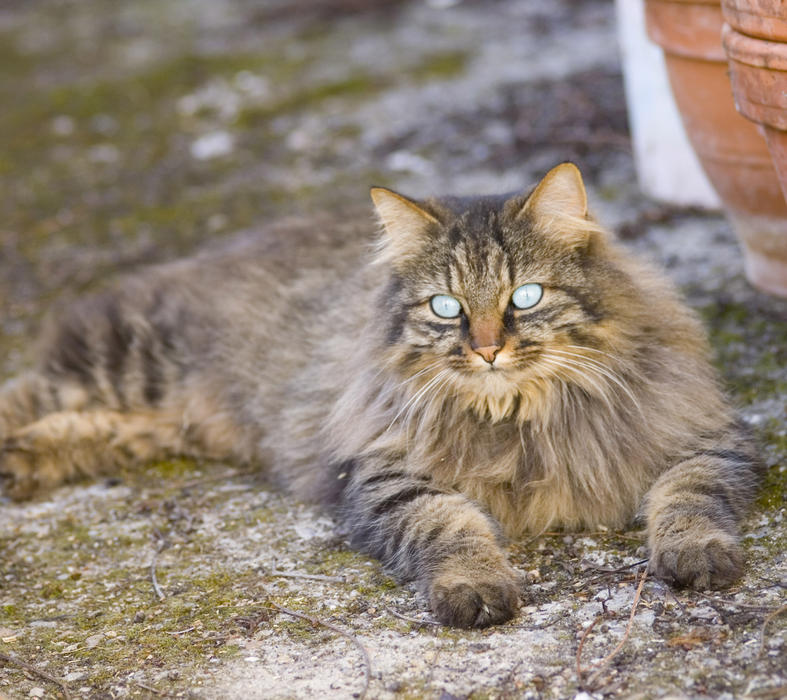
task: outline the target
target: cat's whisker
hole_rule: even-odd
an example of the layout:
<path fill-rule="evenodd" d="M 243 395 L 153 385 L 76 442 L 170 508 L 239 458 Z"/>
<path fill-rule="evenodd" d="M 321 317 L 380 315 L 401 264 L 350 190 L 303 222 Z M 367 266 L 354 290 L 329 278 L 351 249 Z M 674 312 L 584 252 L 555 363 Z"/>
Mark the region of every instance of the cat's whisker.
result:
<path fill-rule="evenodd" d="M 440 395 L 441 390 L 451 381 L 450 375 L 446 375 L 441 382 L 434 386 L 430 392 L 431 396 L 429 397 L 424 409 L 421 413 L 421 418 L 419 425 L 424 422 L 430 423 L 430 414 L 432 406 L 435 401 Z"/>
<path fill-rule="evenodd" d="M 420 397 L 418 401 L 413 404 L 408 411 L 403 423 L 408 426 L 410 422 L 421 404 L 426 404 L 425 409 L 420 411 L 421 421 L 426 416 L 428 408 L 439 394 L 440 389 L 448 383 L 451 379 L 449 370 L 445 370 L 440 381 L 432 384 L 427 392 Z"/>
<path fill-rule="evenodd" d="M 584 365 L 566 358 L 554 357 L 550 357 L 545 354 L 539 360 L 564 371 L 572 372 L 577 375 L 595 389 L 598 396 L 604 400 L 608 407 L 612 410 L 613 406 L 605 386 L 603 383 L 599 383 L 592 375 L 600 376 L 593 367 Z"/>
<path fill-rule="evenodd" d="M 395 389 L 400 389 L 404 387 L 408 384 L 412 382 L 419 377 L 442 365 L 444 363 L 441 361 L 436 361 L 431 363 L 413 375 L 409 377 L 397 385 Z"/>
<path fill-rule="evenodd" d="M 450 371 L 448 369 L 444 369 L 432 378 L 411 397 L 399 411 L 386 429 L 385 433 L 389 431 L 403 413 L 427 391 L 435 383 L 446 374 Z"/>
<path fill-rule="evenodd" d="M 643 417 L 644 419 L 644 413 L 639 402 L 631 390 L 617 373 L 607 366 L 594 359 L 583 356 L 579 354 L 563 350 L 553 348 L 549 351 L 554 354 L 576 358 L 578 358 L 574 361 L 581 361 L 594 367 L 597 372 L 616 384 L 628 397 Z"/>

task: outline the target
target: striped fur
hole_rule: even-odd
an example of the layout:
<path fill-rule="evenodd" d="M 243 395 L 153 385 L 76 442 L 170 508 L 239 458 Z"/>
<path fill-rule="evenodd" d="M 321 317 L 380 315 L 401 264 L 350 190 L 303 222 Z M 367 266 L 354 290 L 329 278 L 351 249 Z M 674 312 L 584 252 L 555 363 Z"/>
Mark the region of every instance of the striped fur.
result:
<path fill-rule="evenodd" d="M 557 528 L 623 527 L 639 514 L 647 521 L 652 571 L 677 583 L 701 588 L 729 584 L 742 571 L 737 529 L 756 488 L 761 465 L 745 431 L 719 392 L 700 325 L 662 276 L 634 258 L 587 216 L 584 186 L 574 166 L 562 164 L 549 173 L 533 192 L 523 196 L 415 201 L 377 187 L 372 194 L 382 227 L 374 252 L 361 222 L 285 221 L 177 263 L 149 269 L 57 314 L 45 336 L 39 368 L 8 384 L 0 395 L 0 465 L 9 495 L 21 499 L 66 480 L 176 453 L 264 464 L 285 488 L 333 507 L 355 546 L 377 557 L 400 579 L 417 581 L 440 621 L 459 626 L 486 626 L 513 616 L 522 583 L 503 553 L 502 539 Z M 543 285 L 544 297 L 530 310 L 515 309 L 510 298 L 516 287 L 533 281 Z M 463 304 L 459 318 L 444 319 L 431 312 L 429 298 L 449 293 Z M 492 364 L 472 349 L 475 336 L 492 338 L 500 346 Z"/>

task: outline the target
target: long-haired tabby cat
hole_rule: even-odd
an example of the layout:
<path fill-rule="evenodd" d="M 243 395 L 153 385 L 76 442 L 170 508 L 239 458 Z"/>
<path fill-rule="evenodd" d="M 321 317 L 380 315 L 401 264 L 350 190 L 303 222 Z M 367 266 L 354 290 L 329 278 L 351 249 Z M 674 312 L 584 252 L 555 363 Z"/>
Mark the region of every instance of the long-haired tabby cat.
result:
<path fill-rule="evenodd" d="M 582 176 L 572 164 L 551 170 L 531 193 L 517 196 L 412 200 L 380 187 L 371 191 L 382 230 L 373 256 L 364 226 L 313 221 L 300 226 L 290 222 L 184 261 L 151 268 L 63 311 L 45 335 L 39 368 L 8 383 L 0 396 L 0 465 L 9 495 L 18 500 L 76 477 L 108 472 L 119 465 L 177 454 L 266 463 L 271 473 L 297 494 L 332 504 L 357 547 L 380 558 L 397 577 L 417 581 L 440 621 L 457 626 L 486 626 L 512 617 L 522 584 L 501 547 L 501 539 L 554 528 L 622 527 L 639 513 L 646 519 L 652 572 L 681 584 L 701 588 L 727 585 L 742 572 L 737 528 L 755 488 L 761 465 L 741 425 L 719 392 L 701 326 L 661 275 L 632 257 L 588 216 Z"/>

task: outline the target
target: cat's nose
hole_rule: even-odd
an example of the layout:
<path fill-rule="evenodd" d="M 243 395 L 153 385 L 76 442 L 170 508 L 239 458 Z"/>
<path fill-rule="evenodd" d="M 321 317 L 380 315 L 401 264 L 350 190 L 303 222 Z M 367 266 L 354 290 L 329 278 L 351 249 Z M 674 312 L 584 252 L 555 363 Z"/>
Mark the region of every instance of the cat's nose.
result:
<path fill-rule="evenodd" d="M 501 348 L 500 346 L 496 345 L 491 345 L 487 346 L 474 348 L 474 352 L 481 356 L 484 360 L 490 364 L 493 364 L 495 360 L 497 354 Z"/>

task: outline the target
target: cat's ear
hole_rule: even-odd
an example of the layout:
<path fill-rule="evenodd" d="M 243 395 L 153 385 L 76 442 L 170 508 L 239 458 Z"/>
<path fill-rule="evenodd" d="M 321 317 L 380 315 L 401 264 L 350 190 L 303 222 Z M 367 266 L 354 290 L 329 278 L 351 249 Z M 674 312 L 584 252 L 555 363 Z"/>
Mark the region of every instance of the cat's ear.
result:
<path fill-rule="evenodd" d="M 428 230 L 440 222 L 434 216 L 422 208 L 419 204 L 397 193 L 383 187 L 372 187 L 370 193 L 378 217 L 383 228 L 383 243 L 388 254 L 398 258 L 407 257 L 416 253 L 422 248 L 424 238 Z"/>
<path fill-rule="evenodd" d="M 574 164 L 567 162 L 558 165 L 549 171 L 528 197 L 517 213 L 516 220 L 527 219 L 538 229 L 559 239 L 569 246 L 578 247 L 587 244 L 590 235 L 599 228 L 588 216 L 586 192 L 580 171 Z"/>

